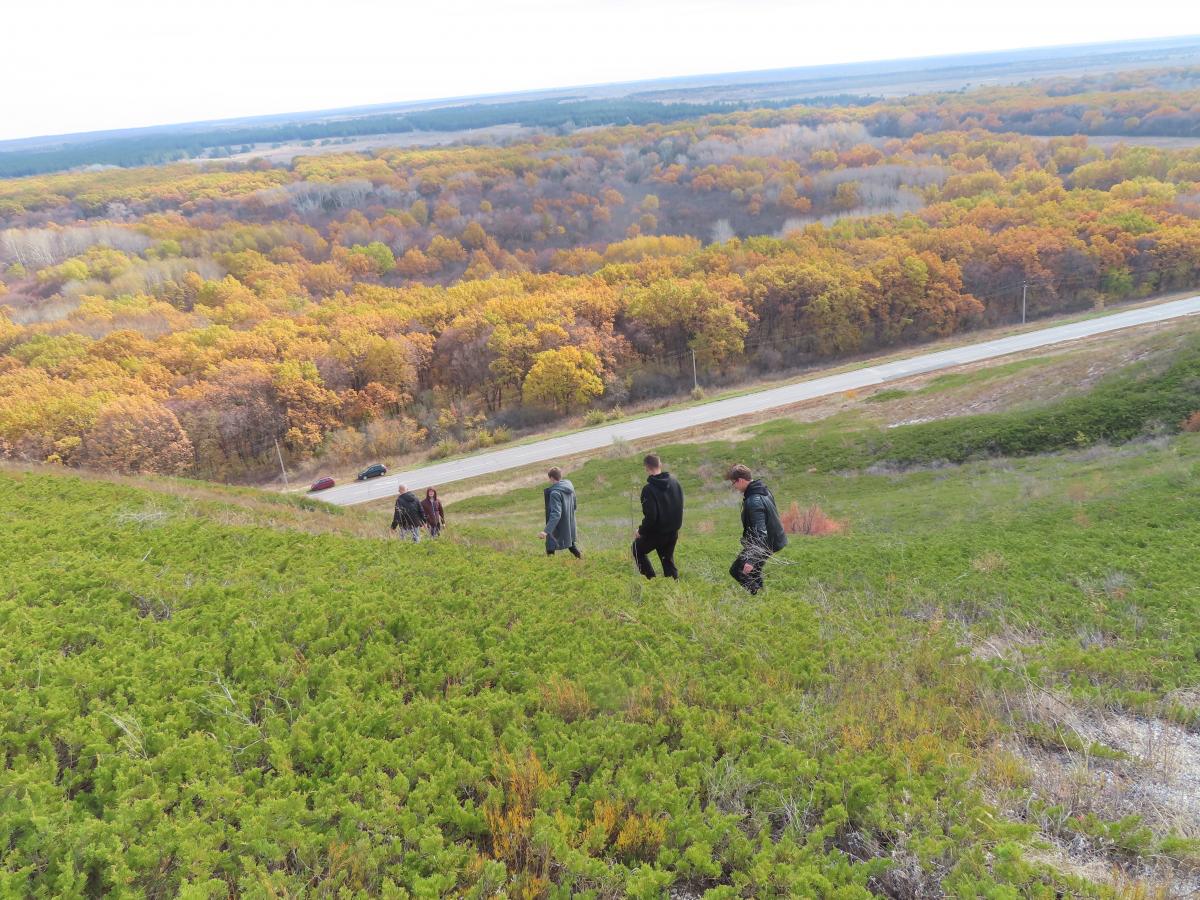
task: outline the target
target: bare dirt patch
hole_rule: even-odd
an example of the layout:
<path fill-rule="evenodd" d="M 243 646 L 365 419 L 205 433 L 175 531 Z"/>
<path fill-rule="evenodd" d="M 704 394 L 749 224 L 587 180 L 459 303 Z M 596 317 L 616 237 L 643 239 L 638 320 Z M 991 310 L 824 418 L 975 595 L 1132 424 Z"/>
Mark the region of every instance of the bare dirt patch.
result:
<path fill-rule="evenodd" d="M 1200 736 L 1172 723 L 1113 710 L 1082 708 L 1057 692 L 1031 685 L 1022 695 L 1003 700 L 1016 732 L 994 748 L 990 767 L 993 780 L 1007 785 L 995 799 L 1001 810 L 1014 819 L 1037 825 L 1044 847 L 1034 858 L 1119 890 L 1138 890 L 1121 896 L 1189 897 L 1200 893 L 1200 862 L 1193 853 L 1164 851 L 1160 842 L 1167 837 L 1200 840 Z M 973 652 L 979 658 L 1018 656 L 1028 635 L 1012 635 L 983 644 Z"/>

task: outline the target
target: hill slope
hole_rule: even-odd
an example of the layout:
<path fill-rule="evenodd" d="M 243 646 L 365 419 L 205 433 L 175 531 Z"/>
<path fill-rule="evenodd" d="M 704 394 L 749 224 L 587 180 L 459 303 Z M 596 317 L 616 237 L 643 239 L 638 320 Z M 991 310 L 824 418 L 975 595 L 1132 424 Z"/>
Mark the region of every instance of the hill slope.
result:
<path fill-rule="evenodd" d="M 1172 425 L 1194 386 L 1194 347 L 1173 363 L 1108 382 L 1049 421 L 1037 409 L 865 435 L 833 426 L 765 425 L 754 442 L 666 448 L 689 494 L 680 584 L 637 580 L 625 559 L 638 475 L 635 459 L 599 460 L 572 474 L 581 493 L 582 562 L 541 556 L 535 539 L 541 500 L 535 489 L 452 506 L 450 538 L 413 547 L 364 536 L 356 519 L 282 502 L 249 506 L 238 492 L 178 492 L 43 473 L 1 472 L 0 737 L 6 758 L 0 797 L 0 893 L 51 896 L 143 895 L 550 896 L 1104 896 L 1088 864 L 1116 865 L 1126 883 L 1186 885 L 1200 860 L 1188 750 L 1200 717 L 1200 585 L 1199 438 L 1189 434 L 1044 456 L 969 461 L 972 451 L 1051 450 L 1074 438 L 1063 413 L 1113 426 L 1086 437 L 1130 438 L 1156 419 Z M 734 551 L 736 507 L 719 473 L 737 455 L 762 469 L 782 500 L 817 501 L 847 528 L 829 537 L 801 537 L 769 568 L 767 593 L 752 599 L 736 591 L 723 571 Z M 929 465 L 894 448 L 959 448 L 964 465 Z M 1038 445 L 987 444 L 996 437 L 1035 436 Z M 871 464 L 896 457 L 918 467 Z"/>

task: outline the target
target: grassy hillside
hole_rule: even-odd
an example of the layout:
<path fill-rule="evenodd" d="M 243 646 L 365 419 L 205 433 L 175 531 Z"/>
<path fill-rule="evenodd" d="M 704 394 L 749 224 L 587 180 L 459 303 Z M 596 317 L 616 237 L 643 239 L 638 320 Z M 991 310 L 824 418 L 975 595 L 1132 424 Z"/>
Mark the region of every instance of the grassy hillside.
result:
<path fill-rule="evenodd" d="M 1194 755 L 1200 719 L 1200 506 L 1200 436 L 1139 437 L 1178 420 L 1195 397 L 1195 347 L 1057 406 L 880 431 L 856 421 L 763 425 L 754 441 L 664 448 L 689 494 L 680 583 L 640 581 L 625 558 L 640 471 L 626 452 L 570 472 L 580 492 L 582 562 L 540 555 L 538 488 L 454 504 L 447 539 L 414 547 L 371 537 L 360 514 L 164 481 L 147 485 L 0 470 L 0 745 L 0 894 L 7 896 L 701 896 L 1163 896 L 1194 883 L 1200 858 Z M 750 599 L 724 573 L 735 549 L 737 505 L 719 475 L 736 458 L 757 466 L 783 502 L 818 503 L 845 528 L 827 537 L 799 537 L 769 568 L 767 592 Z M 1048 455 L 996 458 L 996 451 L 1057 451 Z"/>

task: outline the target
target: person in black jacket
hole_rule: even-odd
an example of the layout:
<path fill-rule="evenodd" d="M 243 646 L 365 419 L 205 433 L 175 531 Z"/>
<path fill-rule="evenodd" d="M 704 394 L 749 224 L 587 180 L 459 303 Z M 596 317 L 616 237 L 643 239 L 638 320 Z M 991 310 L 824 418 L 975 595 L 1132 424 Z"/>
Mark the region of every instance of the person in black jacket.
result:
<path fill-rule="evenodd" d="M 743 494 L 741 516 L 743 531 L 741 539 L 741 551 L 730 567 L 730 575 L 752 595 L 763 589 L 763 567 L 773 554 L 788 544 L 773 496 L 762 481 L 754 479 L 748 467 L 740 464 L 732 467 L 726 476 L 736 490 Z"/>
<path fill-rule="evenodd" d="M 648 454 L 643 461 L 648 477 L 641 493 L 642 521 L 635 533 L 631 550 L 638 569 L 648 580 L 657 576 L 649 557 L 649 552 L 656 552 L 661 562 L 664 576 L 678 580 L 679 573 L 674 561 L 674 553 L 683 519 L 684 499 L 681 485 L 670 473 L 662 471 L 661 460 L 656 454 Z"/>
<path fill-rule="evenodd" d="M 390 526 L 393 531 L 399 529 L 401 537 L 409 539 L 415 543 L 420 541 L 421 530 L 427 521 L 420 502 L 414 494 L 409 492 L 406 485 L 400 484 L 399 493 L 395 503 L 393 519 Z"/>

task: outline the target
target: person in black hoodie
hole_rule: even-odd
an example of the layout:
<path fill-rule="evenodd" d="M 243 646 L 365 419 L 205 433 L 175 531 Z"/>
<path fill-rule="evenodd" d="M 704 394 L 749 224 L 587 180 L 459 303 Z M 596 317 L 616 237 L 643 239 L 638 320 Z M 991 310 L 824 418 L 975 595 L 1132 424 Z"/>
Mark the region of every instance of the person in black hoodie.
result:
<path fill-rule="evenodd" d="M 647 483 L 641 491 L 642 521 L 635 534 L 631 550 L 638 569 L 648 580 L 657 576 L 648 554 L 657 551 L 662 567 L 664 576 L 678 580 L 679 573 L 674 561 L 674 553 L 683 519 L 684 500 L 681 485 L 670 473 L 662 471 L 661 460 L 656 454 L 648 454 L 643 461 L 648 475 Z"/>
<path fill-rule="evenodd" d="M 762 481 L 753 478 L 749 468 L 740 464 L 732 467 L 726 477 L 737 491 L 743 494 L 741 517 L 742 524 L 741 551 L 730 567 L 730 575 L 752 595 L 763 589 L 763 567 L 772 555 L 787 545 L 788 541 L 772 494 Z"/>
<path fill-rule="evenodd" d="M 420 542 L 421 528 L 427 521 L 420 502 L 413 493 L 408 491 L 406 485 L 401 484 L 394 508 L 394 515 L 390 526 L 393 531 L 399 529 L 402 535 L 415 543 Z"/>

